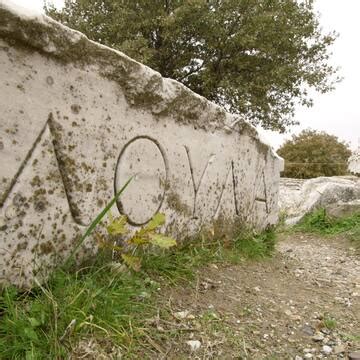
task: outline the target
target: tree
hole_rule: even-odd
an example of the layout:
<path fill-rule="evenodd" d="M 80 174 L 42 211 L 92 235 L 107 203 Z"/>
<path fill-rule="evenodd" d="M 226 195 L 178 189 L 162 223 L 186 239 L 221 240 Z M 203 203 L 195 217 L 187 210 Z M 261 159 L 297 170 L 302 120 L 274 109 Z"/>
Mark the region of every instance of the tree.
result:
<path fill-rule="evenodd" d="M 285 161 L 285 170 L 283 173 L 283 177 L 302 178 L 311 178 L 321 176 L 328 176 L 345 175 L 347 172 L 347 161 L 351 154 L 351 151 L 346 143 L 339 141 L 337 137 L 329 134 L 308 129 L 303 131 L 298 135 L 293 135 L 292 140 L 288 140 L 277 152 Z"/>
<path fill-rule="evenodd" d="M 164 76 L 178 80 L 194 91 L 234 113 L 241 114 L 255 124 L 261 124 L 266 128 L 283 131 L 289 126 L 297 123 L 292 118 L 296 103 L 311 106 L 313 101 L 308 94 L 308 89 L 313 88 L 323 93 L 330 91 L 339 79 L 335 77 L 336 69 L 328 64 L 328 47 L 335 41 L 336 33 L 322 34 L 318 17 L 313 8 L 313 0 L 91 0 L 65 0 L 65 7 L 59 11 L 52 5 L 44 5 L 47 14 L 68 26 L 83 32 L 91 39 L 119 50 L 160 72 Z"/>

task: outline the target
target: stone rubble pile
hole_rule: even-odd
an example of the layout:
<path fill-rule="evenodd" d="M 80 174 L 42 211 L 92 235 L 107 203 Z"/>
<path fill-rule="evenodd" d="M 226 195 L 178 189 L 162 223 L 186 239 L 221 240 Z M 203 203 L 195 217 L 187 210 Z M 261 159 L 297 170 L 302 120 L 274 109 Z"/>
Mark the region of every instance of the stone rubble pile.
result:
<path fill-rule="evenodd" d="M 306 180 L 300 179 L 281 178 L 280 182 L 279 203 L 280 210 L 287 218 L 286 223 L 290 225 L 298 222 L 308 213 L 318 208 L 325 208 L 328 212 L 336 217 L 353 212 L 360 211 L 360 178 L 353 176 L 344 176 L 342 177 L 320 177 Z"/>

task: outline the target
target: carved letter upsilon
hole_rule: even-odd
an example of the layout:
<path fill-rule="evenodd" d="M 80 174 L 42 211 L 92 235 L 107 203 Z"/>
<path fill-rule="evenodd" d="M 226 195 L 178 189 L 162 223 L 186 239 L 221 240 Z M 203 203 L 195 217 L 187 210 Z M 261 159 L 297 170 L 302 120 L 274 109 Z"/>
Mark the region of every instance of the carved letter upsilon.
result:
<path fill-rule="evenodd" d="M 129 141 L 123 148 L 120 154 L 116 165 L 114 186 L 116 193 L 131 176 L 135 176 L 134 180 L 126 189 L 117 203 L 118 208 L 120 212 L 128 217 L 128 222 L 133 225 L 139 226 L 145 224 L 150 221 L 154 214 L 159 211 L 163 203 L 166 186 L 168 179 L 168 166 L 165 153 L 161 146 L 156 140 L 146 136 L 138 136 Z"/>

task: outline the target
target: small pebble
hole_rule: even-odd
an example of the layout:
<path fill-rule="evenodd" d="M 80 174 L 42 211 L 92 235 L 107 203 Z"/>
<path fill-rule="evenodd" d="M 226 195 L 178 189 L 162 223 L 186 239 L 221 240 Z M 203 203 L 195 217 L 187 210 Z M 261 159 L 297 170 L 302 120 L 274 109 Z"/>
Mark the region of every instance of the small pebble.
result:
<path fill-rule="evenodd" d="M 201 342 L 197 340 L 190 340 L 186 342 L 190 347 L 191 351 L 193 351 L 193 352 L 198 350 L 201 346 Z"/>
<path fill-rule="evenodd" d="M 322 348 L 322 352 L 325 354 L 330 354 L 332 352 L 332 348 L 330 346 L 326 345 L 325 344 Z"/>
<path fill-rule="evenodd" d="M 324 335 L 320 333 L 318 333 L 316 334 L 312 337 L 313 342 L 314 341 L 319 342 L 323 340 L 324 339 Z"/>
<path fill-rule="evenodd" d="M 338 345 L 334 347 L 334 354 L 336 354 L 337 355 L 345 352 L 345 347 L 342 345 Z"/>

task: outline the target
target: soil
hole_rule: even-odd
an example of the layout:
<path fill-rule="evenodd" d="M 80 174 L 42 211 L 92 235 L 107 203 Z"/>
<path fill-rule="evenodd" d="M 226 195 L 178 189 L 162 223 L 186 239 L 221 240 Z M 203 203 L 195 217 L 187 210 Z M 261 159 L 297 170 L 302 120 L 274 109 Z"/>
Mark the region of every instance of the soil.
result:
<path fill-rule="evenodd" d="M 282 234 L 278 243 L 275 254 L 272 258 L 254 262 L 245 261 L 241 265 L 231 266 L 212 264 L 198 272 L 197 280 L 193 286 L 174 287 L 163 292 L 162 297 L 164 304 L 159 311 L 159 316 L 151 321 L 154 330 L 149 333 L 149 343 L 144 348 L 143 358 L 162 359 L 348 359 L 349 353 L 360 351 L 360 255 L 346 238 L 321 238 L 313 235 L 295 234 Z"/>

